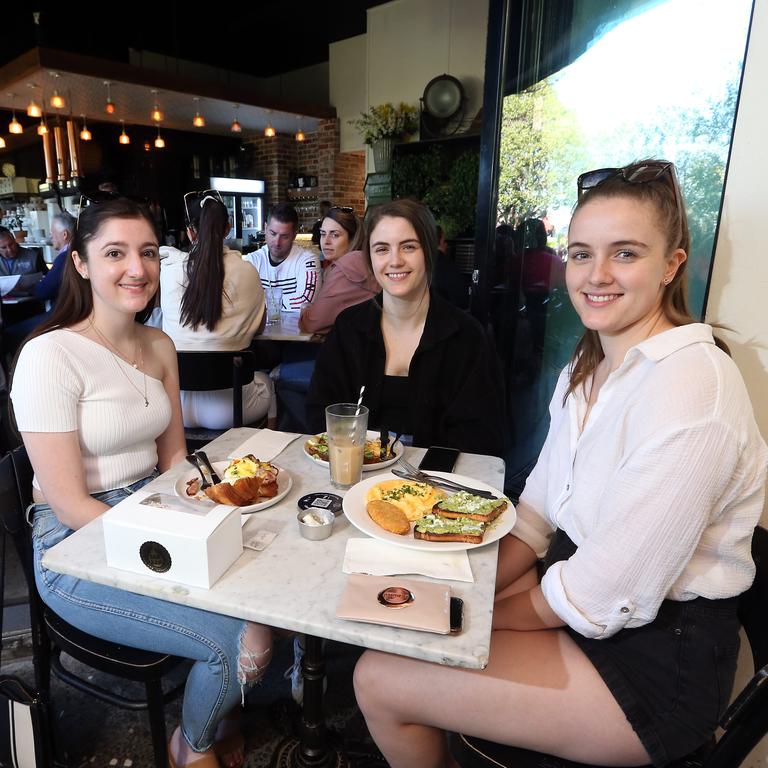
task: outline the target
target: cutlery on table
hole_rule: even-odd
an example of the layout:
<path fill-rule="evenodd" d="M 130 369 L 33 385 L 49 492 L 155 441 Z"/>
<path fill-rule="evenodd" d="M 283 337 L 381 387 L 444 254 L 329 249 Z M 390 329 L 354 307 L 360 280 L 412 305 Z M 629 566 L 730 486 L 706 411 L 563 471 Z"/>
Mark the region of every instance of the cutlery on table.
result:
<path fill-rule="evenodd" d="M 382 462 L 386 458 L 389 452 L 387 447 L 389 442 L 389 430 L 382 428 L 380 434 L 380 443 L 379 458 Z"/>
<path fill-rule="evenodd" d="M 198 450 L 193 453 L 201 460 L 210 473 L 211 479 L 214 484 L 218 484 L 222 482 L 220 477 L 214 469 L 205 452 L 201 450 Z"/>
<path fill-rule="evenodd" d="M 492 493 L 486 490 L 469 487 L 455 482 L 451 480 L 427 474 L 412 465 L 401 457 L 396 465 L 390 470 L 397 476 L 406 479 L 410 479 L 446 489 L 452 491 L 464 491 L 483 498 L 490 499 L 498 499 L 499 497 Z"/>
<path fill-rule="evenodd" d="M 189 454 L 186 456 L 186 460 L 197 469 L 201 477 L 202 481 L 200 489 L 203 490 L 211 486 L 211 483 L 207 480 L 200 464 L 195 454 Z"/>

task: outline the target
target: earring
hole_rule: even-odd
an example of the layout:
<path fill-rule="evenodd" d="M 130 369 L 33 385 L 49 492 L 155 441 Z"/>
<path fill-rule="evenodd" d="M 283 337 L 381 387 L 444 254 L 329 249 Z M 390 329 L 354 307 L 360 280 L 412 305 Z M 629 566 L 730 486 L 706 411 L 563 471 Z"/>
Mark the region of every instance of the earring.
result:
<path fill-rule="evenodd" d="M 664 277 L 663 283 L 665 286 L 669 284 L 671 280 L 671 278 L 667 277 L 665 279 Z"/>

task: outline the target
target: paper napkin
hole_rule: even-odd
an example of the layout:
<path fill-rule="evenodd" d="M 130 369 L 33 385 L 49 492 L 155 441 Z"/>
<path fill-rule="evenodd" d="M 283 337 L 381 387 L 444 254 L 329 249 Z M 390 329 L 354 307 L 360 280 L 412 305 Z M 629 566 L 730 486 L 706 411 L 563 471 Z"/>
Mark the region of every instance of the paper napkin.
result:
<path fill-rule="evenodd" d="M 360 573 L 372 575 L 390 575 L 419 574 L 439 579 L 474 582 L 467 551 L 425 551 L 405 548 L 368 538 L 350 538 L 347 543 L 342 569 L 345 574 Z"/>
<path fill-rule="evenodd" d="M 267 429 L 262 429 L 244 442 L 229 454 L 228 458 L 240 458 L 248 454 L 252 454 L 262 461 L 271 461 L 277 456 L 291 443 L 303 435 Z"/>

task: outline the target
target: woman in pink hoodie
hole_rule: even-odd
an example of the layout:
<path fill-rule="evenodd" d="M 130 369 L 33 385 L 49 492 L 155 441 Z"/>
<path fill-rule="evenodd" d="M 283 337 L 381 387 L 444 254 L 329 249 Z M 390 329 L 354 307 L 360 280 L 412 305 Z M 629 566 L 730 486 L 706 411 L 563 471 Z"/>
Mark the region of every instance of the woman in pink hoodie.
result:
<path fill-rule="evenodd" d="M 340 312 L 350 306 L 367 300 L 379 293 L 380 289 L 370 270 L 367 260 L 358 248 L 359 222 L 352 208 L 333 206 L 327 213 L 320 228 L 320 244 L 324 258 L 329 264 L 324 271 L 322 287 L 312 303 L 304 307 L 301 312 L 299 326 L 302 331 L 320 334 L 328 333 Z"/>

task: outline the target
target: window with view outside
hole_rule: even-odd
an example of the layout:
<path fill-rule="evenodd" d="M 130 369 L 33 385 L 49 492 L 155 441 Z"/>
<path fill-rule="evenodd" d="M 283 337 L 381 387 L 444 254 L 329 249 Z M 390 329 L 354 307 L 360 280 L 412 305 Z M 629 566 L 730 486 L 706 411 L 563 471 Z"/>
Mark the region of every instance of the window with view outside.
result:
<path fill-rule="evenodd" d="M 568 42 L 570 63 L 521 92 L 504 97 L 501 135 L 497 212 L 496 269 L 490 304 L 499 353 L 504 362 L 509 409 L 514 432 L 512 454 L 507 456 L 507 487 L 520 488 L 539 451 L 548 425 L 547 406 L 560 371 L 567 362 L 582 329 L 565 291 L 563 275 L 570 213 L 576 201 L 576 177 L 586 170 L 624 165 L 642 158 L 663 158 L 675 162 L 685 199 L 693 241 L 689 256 L 690 304 L 695 317 L 703 314 L 750 19 L 752 3 L 745 0 L 664 0 L 653 2 L 621 0 L 607 10 L 604 3 L 574 0 Z"/>

